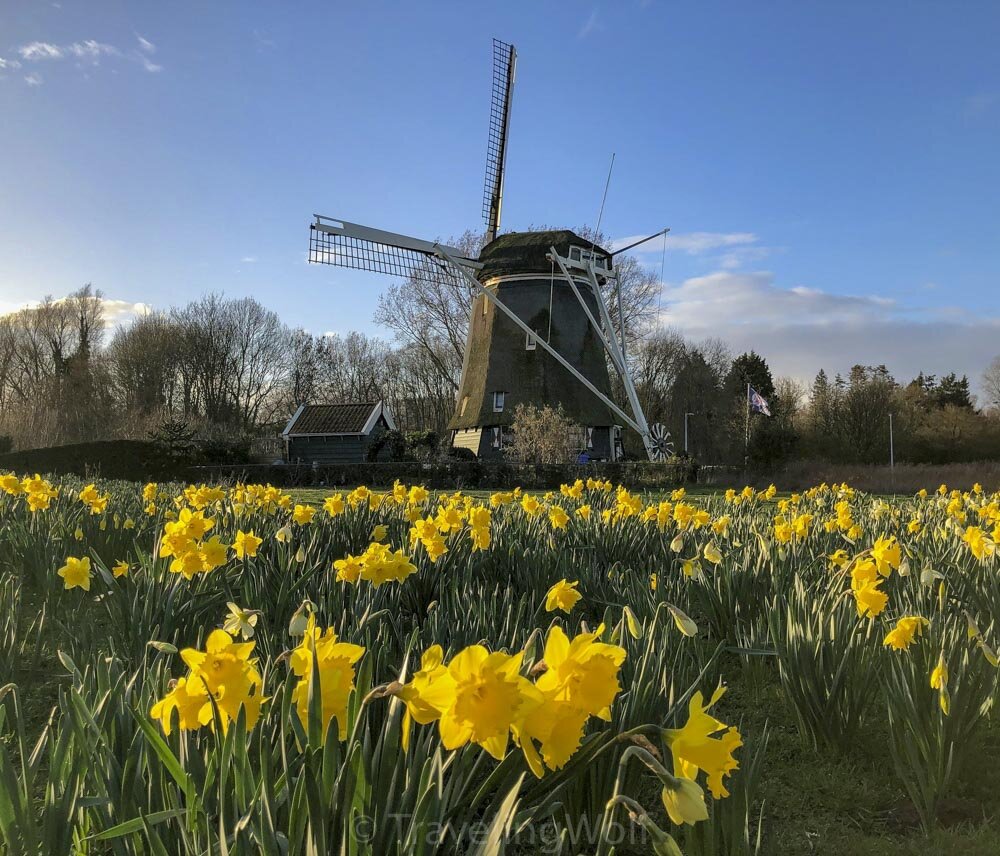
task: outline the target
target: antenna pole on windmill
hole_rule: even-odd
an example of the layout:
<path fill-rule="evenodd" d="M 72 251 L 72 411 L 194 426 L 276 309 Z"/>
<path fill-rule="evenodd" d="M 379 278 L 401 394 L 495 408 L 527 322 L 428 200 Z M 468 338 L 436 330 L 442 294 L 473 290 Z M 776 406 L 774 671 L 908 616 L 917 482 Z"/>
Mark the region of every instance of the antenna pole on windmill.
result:
<path fill-rule="evenodd" d="M 493 44 L 493 82 L 484 197 L 484 215 L 486 222 L 486 244 L 492 241 L 497 237 L 501 216 L 502 198 L 516 60 L 516 51 L 513 45 L 494 39 Z"/>

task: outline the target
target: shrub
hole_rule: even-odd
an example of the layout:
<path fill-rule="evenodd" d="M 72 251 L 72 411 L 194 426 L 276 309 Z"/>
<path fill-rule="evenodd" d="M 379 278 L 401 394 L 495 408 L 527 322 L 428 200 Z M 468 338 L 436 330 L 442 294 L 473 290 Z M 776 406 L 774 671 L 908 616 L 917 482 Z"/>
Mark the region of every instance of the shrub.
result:
<path fill-rule="evenodd" d="M 419 461 L 426 461 L 432 458 L 440 443 L 440 438 L 437 432 L 428 429 L 420 431 L 408 432 L 405 437 L 408 456 Z"/>
<path fill-rule="evenodd" d="M 519 404 L 515 409 L 511 432 L 505 446 L 505 454 L 512 460 L 520 463 L 549 464 L 565 463 L 574 459 L 579 447 L 583 429 L 568 418 L 561 406 L 557 408 Z"/>
<path fill-rule="evenodd" d="M 390 430 L 382 433 L 370 444 L 367 454 L 368 462 L 383 461 L 403 461 L 408 459 L 406 439 L 402 433 L 397 430 Z"/>

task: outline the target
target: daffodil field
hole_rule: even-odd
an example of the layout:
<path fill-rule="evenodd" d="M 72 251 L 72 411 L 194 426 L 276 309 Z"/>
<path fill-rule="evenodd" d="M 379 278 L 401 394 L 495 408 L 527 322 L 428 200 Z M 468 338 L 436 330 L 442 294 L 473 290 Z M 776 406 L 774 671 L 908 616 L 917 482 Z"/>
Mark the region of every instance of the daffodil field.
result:
<path fill-rule="evenodd" d="M 793 714 L 797 754 L 806 759 L 848 754 L 872 727 L 884 729 L 883 761 L 928 834 L 937 827 L 940 806 L 954 793 L 988 723 L 998 686 L 1000 495 L 941 489 L 887 500 L 827 484 L 789 497 L 749 488 L 706 496 L 641 495 L 603 481 L 579 481 L 553 493 L 433 494 L 417 485 L 335 492 L 309 503 L 268 485 L 192 486 L 65 481 L 0 474 L 0 852 L 14 854 L 521 854 L 746 854 L 785 851 L 767 844 L 768 807 L 762 800 L 770 737 L 766 718 L 743 715 L 778 695 Z"/>

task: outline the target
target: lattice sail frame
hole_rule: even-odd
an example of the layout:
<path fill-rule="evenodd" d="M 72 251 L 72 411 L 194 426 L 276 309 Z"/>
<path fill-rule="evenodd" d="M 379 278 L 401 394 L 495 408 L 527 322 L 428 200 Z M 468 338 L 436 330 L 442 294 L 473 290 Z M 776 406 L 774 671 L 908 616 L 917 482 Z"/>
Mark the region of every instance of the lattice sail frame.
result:
<path fill-rule="evenodd" d="M 516 50 L 512 45 L 493 38 L 493 68 L 490 121 L 488 138 L 486 171 L 484 184 L 483 211 L 487 242 L 496 238 L 500 224 L 505 166 L 511 107 L 511 102 L 516 64 Z"/>
<path fill-rule="evenodd" d="M 314 214 L 316 220 L 310 227 L 308 262 L 421 280 L 445 281 L 455 285 L 464 285 L 462 274 L 442 258 L 437 250 L 437 244 Z M 464 258 L 458 250 L 448 247 L 452 256 L 478 270 L 478 263 Z"/>

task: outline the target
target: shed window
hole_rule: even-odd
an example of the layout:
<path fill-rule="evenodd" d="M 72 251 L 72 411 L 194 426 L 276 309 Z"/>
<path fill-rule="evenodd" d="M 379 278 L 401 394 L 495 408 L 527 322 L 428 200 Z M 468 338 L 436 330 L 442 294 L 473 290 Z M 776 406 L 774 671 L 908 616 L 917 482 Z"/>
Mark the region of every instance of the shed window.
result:
<path fill-rule="evenodd" d="M 493 410 L 498 413 L 503 412 L 505 401 L 505 392 L 501 391 L 495 391 L 493 394 Z"/>

